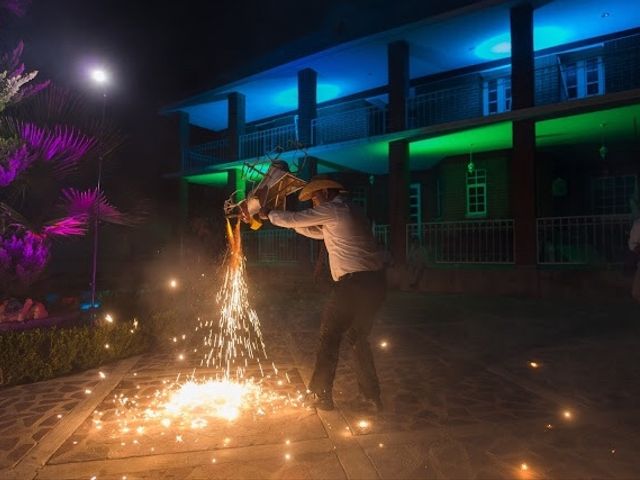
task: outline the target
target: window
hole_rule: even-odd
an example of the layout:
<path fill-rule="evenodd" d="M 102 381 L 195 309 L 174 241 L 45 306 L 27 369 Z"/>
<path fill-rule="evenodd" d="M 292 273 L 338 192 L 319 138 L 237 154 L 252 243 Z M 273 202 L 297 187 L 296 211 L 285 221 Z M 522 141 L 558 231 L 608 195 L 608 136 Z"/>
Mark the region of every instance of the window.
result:
<path fill-rule="evenodd" d="M 604 65 L 600 56 L 587 59 L 561 63 L 561 67 L 562 77 L 565 93 L 567 99 L 575 99 L 604 94 Z"/>
<path fill-rule="evenodd" d="M 592 184 L 592 197 L 594 214 L 621 214 L 630 213 L 630 200 L 634 195 L 637 180 L 635 175 L 624 175 L 622 176 L 610 176 L 594 178 Z"/>
<path fill-rule="evenodd" d="M 483 109 L 484 115 L 491 115 L 499 113 L 506 112 L 511 110 L 511 81 L 510 77 L 503 77 L 485 81 L 483 88 L 483 98 L 484 96 Z"/>
<path fill-rule="evenodd" d="M 467 216 L 485 216 L 487 213 L 487 197 L 486 174 L 486 169 L 476 169 L 472 172 L 467 172 L 466 183 L 466 194 Z"/>

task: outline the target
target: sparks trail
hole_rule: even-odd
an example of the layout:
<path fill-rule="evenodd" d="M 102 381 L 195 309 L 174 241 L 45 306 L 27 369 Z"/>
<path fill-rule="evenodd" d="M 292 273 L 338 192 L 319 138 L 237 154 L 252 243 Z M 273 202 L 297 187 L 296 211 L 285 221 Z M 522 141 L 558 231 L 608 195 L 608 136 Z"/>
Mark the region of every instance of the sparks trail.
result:
<path fill-rule="evenodd" d="M 260 366 L 260 358 L 267 358 L 266 350 L 262 337 L 258 315 L 250 306 L 248 300 L 248 290 L 245 279 L 245 270 L 246 262 L 242 249 L 239 220 L 233 228 L 227 218 L 226 225 L 226 230 L 228 242 L 228 249 L 224 264 L 224 277 L 222 285 L 216 296 L 216 304 L 220 308 L 218 325 L 218 329 L 215 333 L 213 322 L 207 324 L 209 331 L 204 340 L 204 346 L 209 347 L 200 364 L 209 367 L 217 367 L 223 370 L 224 379 L 229 380 L 233 375 L 238 380 L 243 379 L 249 360 L 256 360 Z"/>

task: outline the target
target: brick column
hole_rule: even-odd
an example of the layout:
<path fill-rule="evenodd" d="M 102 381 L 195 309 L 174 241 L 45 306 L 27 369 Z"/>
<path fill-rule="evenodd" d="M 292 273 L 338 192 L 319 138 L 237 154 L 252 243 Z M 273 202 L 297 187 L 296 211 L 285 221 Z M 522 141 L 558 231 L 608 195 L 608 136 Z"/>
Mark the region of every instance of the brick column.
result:
<path fill-rule="evenodd" d="M 305 146 L 311 145 L 313 137 L 312 134 L 312 120 L 316 118 L 317 112 L 317 74 L 315 70 L 307 68 L 298 72 L 298 140 Z"/>
<path fill-rule="evenodd" d="M 389 143 L 389 218 L 391 251 L 395 264 L 404 264 L 406 261 L 406 228 L 408 217 L 409 185 L 409 143 L 403 140 L 399 140 Z"/>
<path fill-rule="evenodd" d="M 387 131 L 392 132 L 405 130 L 407 126 L 406 103 L 409 93 L 409 47 L 407 41 L 397 41 L 388 45 L 388 76 L 389 102 L 387 116 Z"/>
<path fill-rule="evenodd" d="M 245 133 L 245 113 L 246 109 L 245 104 L 245 96 L 242 94 L 237 92 L 228 93 L 228 150 L 230 160 L 236 160 L 240 159 L 240 136 Z"/>
<path fill-rule="evenodd" d="M 536 214 L 535 122 L 531 120 L 513 121 L 513 142 L 511 176 L 512 198 L 515 240 L 515 260 L 517 265 L 532 266 L 537 265 Z M 510 13 L 512 50 L 511 54 L 512 72 L 512 105 L 514 110 L 534 106 L 534 79 L 533 28 L 533 9 L 530 4 L 525 3 L 513 7 Z"/>
<path fill-rule="evenodd" d="M 513 110 L 530 107 L 534 105 L 534 64 L 533 41 L 533 8 L 529 3 L 524 3 L 512 8 L 510 12 L 512 81 L 512 106 Z"/>

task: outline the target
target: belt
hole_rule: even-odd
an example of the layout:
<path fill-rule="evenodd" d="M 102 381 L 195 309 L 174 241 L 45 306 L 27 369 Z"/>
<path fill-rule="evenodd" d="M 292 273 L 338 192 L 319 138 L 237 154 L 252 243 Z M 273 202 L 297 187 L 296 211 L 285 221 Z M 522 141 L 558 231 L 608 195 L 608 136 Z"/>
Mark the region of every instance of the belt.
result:
<path fill-rule="evenodd" d="M 341 276 L 337 281 L 337 282 L 341 282 L 348 279 L 364 277 L 371 276 L 379 275 L 383 273 L 383 270 L 376 270 L 374 271 L 361 271 L 348 273 Z"/>

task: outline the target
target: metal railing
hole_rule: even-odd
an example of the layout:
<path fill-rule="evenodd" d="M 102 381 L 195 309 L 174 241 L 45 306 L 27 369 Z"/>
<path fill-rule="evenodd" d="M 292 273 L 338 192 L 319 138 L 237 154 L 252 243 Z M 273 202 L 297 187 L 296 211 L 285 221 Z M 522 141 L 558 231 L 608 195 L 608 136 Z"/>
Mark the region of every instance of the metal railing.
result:
<path fill-rule="evenodd" d="M 537 219 L 537 242 L 538 264 L 622 264 L 627 254 L 627 241 L 633 220 L 631 215 L 617 215 L 578 216 L 566 217 L 546 217 Z"/>
<path fill-rule="evenodd" d="M 407 249 L 408 260 L 419 259 L 425 263 L 478 264 L 513 264 L 515 247 L 514 224 L 513 219 L 498 219 L 496 220 L 481 220 L 434 222 L 419 224 L 408 224 L 406 229 Z"/>
<path fill-rule="evenodd" d="M 442 89 L 426 93 L 407 99 L 406 103 L 407 121 L 407 129 L 415 128 L 482 116 L 482 105 L 481 100 L 482 88 L 475 75 L 474 78 L 470 78 L 468 84 L 448 89 Z"/>
<path fill-rule="evenodd" d="M 222 162 L 228 157 L 228 139 L 219 139 L 213 141 L 198 145 L 193 146 L 188 149 L 186 157 L 186 165 L 184 166 L 186 169 L 195 168 L 200 168 Z"/>
<path fill-rule="evenodd" d="M 301 242 L 299 237 L 293 230 L 285 229 L 268 229 L 243 233 L 242 238 L 244 252 L 249 263 L 268 263 L 272 264 L 283 263 L 292 263 L 297 262 L 300 258 L 302 244 L 307 245 L 307 242 Z"/>
<path fill-rule="evenodd" d="M 373 225 L 373 233 L 377 243 L 383 250 L 388 251 L 390 250 L 390 236 L 389 225 L 382 224 L 378 225 Z"/>
<path fill-rule="evenodd" d="M 250 158 L 261 157 L 277 150 L 285 151 L 296 149 L 298 144 L 298 134 L 296 125 L 293 123 L 289 125 L 280 126 L 245 134 L 240 136 L 240 158 Z"/>
<path fill-rule="evenodd" d="M 369 137 L 385 133 L 386 129 L 386 109 L 373 106 L 362 107 L 318 117 L 312 120 L 312 141 L 314 145 L 319 145 L 339 142 L 356 139 Z"/>

